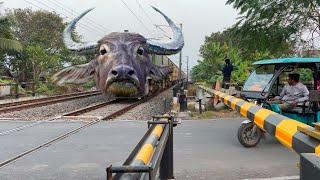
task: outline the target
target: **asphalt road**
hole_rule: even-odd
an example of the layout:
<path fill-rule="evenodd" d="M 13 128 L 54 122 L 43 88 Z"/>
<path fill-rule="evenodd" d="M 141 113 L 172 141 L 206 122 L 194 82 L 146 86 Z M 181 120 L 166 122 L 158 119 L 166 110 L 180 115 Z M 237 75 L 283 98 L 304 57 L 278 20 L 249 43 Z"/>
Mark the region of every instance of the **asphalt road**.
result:
<path fill-rule="evenodd" d="M 289 176 L 295 176 L 299 175 L 299 170 L 296 163 L 299 162 L 299 157 L 296 153 L 289 150 L 276 141 L 273 137 L 267 136 L 265 140 L 261 140 L 259 145 L 254 148 L 245 148 L 238 142 L 236 134 L 240 123 L 243 119 L 223 119 L 225 120 L 191 121 L 185 121 L 176 129 L 175 140 L 175 173 L 176 179 L 223 179 L 227 180 L 234 179 L 248 179 L 265 178 Z"/>
<path fill-rule="evenodd" d="M 175 175 L 176 179 L 245 179 L 264 178 L 299 175 L 299 171 L 296 164 L 299 160 L 299 156 L 285 148 L 274 139 L 268 136 L 266 140 L 262 140 L 256 148 L 246 149 L 239 144 L 236 137 L 236 131 L 242 119 L 225 119 L 221 120 L 183 121 L 181 125 L 175 129 L 174 144 L 174 153 Z M 101 122 L 67 138 L 35 152 L 21 159 L 0 168 L 0 179 L 3 180 L 11 179 L 15 180 L 44 179 L 105 179 L 105 168 L 111 164 L 119 164 L 124 161 L 146 130 L 146 122 L 142 121 L 114 121 L 112 122 Z M 31 128 L 8 135 L 0 136 L 0 162 L 31 147 L 35 146 L 72 128 L 80 126 L 82 123 L 52 122 L 42 124 Z M 24 124 L 28 122 L 0 122 L 0 131 L 6 130 Z"/>

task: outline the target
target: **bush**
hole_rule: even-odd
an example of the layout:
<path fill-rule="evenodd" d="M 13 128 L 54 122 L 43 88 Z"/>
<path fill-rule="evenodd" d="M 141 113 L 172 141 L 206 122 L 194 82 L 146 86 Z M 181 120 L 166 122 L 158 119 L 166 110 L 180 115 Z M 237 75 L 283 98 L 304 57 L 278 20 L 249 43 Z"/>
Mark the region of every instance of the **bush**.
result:
<path fill-rule="evenodd" d="M 94 87 L 96 86 L 96 84 L 94 80 L 90 80 L 92 81 L 89 81 L 81 86 L 83 87 L 83 88 L 87 90 L 89 90 Z"/>
<path fill-rule="evenodd" d="M 54 95 L 56 91 L 55 92 L 55 88 L 53 88 L 53 86 L 49 83 L 45 83 L 47 84 L 38 84 L 36 89 L 36 93 L 39 94 L 47 95 L 50 96 Z"/>
<path fill-rule="evenodd" d="M 0 77 L 0 83 L 4 83 L 5 84 L 10 83 L 14 83 L 14 81 L 10 79 L 1 79 Z"/>

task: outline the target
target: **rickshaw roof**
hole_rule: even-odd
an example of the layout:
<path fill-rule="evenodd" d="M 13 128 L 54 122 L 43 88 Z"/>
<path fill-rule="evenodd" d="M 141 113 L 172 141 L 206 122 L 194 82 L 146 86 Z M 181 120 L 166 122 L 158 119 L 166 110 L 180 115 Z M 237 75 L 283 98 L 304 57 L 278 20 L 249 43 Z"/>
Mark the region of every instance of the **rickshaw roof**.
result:
<path fill-rule="evenodd" d="M 271 59 L 261 60 L 253 63 L 253 65 L 261 65 L 276 64 L 280 64 L 297 63 L 320 63 L 320 58 L 307 58 L 295 57 L 293 58 L 285 58 Z"/>

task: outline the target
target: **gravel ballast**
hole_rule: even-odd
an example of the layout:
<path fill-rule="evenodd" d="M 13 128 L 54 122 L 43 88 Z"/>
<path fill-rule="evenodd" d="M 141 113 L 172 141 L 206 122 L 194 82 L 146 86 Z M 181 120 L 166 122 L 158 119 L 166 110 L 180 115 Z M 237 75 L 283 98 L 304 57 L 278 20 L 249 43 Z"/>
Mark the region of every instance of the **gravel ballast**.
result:
<path fill-rule="evenodd" d="M 64 102 L 52 104 L 50 105 L 32 108 L 18 111 L 16 111 L 5 113 L 0 114 L 0 119 L 3 120 L 28 120 L 26 121 L 33 120 L 42 120 L 46 118 L 55 117 L 60 115 L 64 113 L 70 112 L 87 106 L 96 104 L 108 101 L 111 98 L 109 98 L 105 95 L 95 95 L 97 96 L 92 96 L 79 99 L 76 99 Z"/>
<path fill-rule="evenodd" d="M 78 99 L 68 101 L 49 105 L 22 110 L 5 113 L 0 114 L 0 120 L 10 120 L 33 121 L 44 120 L 49 118 L 56 117 L 68 112 L 74 111 L 78 109 L 104 102 L 113 99 L 104 95 L 98 95 L 94 96 Z M 172 101 L 172 88 L 160 94 L 147 102 L 140 105 L 113 120 L 151 120 L 153 115 L 159 115 L 163 114 L 168 110 L 170 105 Z M 103 117 L 130 104 L 129 102 L 122 102 L 111 105 L 80 115 L 79 121 L 81 120 L 81 116 L 94 117 Z M 165 101 L 167 103 L 165 111 Z"/>
<path fill-rule="evenodd" d="M 155 97 L 147 102 L 140 105 L 120 116 L 115 119 L 116 120 L 151 120 L 152 116 L 165 114 L 164 113 L 169 109 L 169 107 L 172 101 L 172 96 L 173 94 L 172 89 L 170 89 L 163 92 L 156 97 Z M 166 100 L 167 107 L 165 111 L 164 105 Z"/>

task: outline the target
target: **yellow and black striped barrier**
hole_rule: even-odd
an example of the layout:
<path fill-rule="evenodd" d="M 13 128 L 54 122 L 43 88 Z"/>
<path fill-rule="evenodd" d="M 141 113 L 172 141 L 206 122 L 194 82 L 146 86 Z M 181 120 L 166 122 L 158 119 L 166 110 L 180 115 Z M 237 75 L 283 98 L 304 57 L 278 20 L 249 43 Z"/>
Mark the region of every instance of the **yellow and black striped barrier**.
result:
<path fill-rule="evenodd" d="M 143 178 L 147 176 L 152 180 L 156 178 L 157 173 L 160 172 L 160 179 L 174 179 L 173 172 L 173 127 L 176 123 L 172 116 L 160 116 L 156 117 L 153 117 L 153 121 L 148 121 L 148 130 L 136 146 L 122 166 L 110 166 L 106 168 L 107 174 L 107 180 L 130 180 Z"/>
<path fill-rule="evenodd" d="M 311 127 L 310 126 L 276 113 L 270 110 L 263 108 L 252 103 L 246 101 L 215 90 L 200 86 L 200 88 L 204 90 L 209 94 L 213 95 L 224 103 L 224 104 L 237 111 L 243 116 L 254 122 L 257 126 L 267 132 L 281 142 L 285 146 L 296 151 L 298 153 L 315 153 L 320 155 L 320 141 L 306 135 L 297 130 L 299 126 L 300 127 L 305 128 Z"/>
<path fill-rule="evenodd" d="M 133 161 L 132 165 L 147 165 L 149 162 L 152 156 L 158 141 L 160 138 L 164 129 L 164 125 L 162 124 L 155 126 L 151 134 L 145 142 L 136 156 L 134 161 Z"/>

